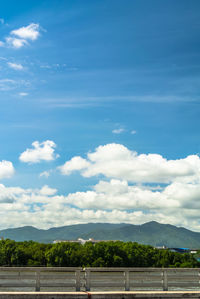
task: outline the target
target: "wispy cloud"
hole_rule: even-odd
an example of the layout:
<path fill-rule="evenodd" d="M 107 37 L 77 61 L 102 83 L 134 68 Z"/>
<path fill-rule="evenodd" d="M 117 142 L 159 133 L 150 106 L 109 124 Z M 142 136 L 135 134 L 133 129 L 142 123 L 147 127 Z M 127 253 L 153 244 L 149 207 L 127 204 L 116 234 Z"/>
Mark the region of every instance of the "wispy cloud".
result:
<path fill-rule="evenodd" d="M 15 70 L 22 70 L 25 68 L 20 64 L 9 62 L 7 63 L 9 67 Z"/>
<path fill-rule="evenodd" d="M 2 45 L 7 46 L 9 46 L 17 49 L 22 47 L 28 44 L 28 42 L 26 40 L 22 39 L 15 38 L 11 37 L 7 37 L 6 40 L 6 45 L 5 43 Z"/>
<path fill-rule="evenodd" d="M 28 95 L 28 93 L 24 92 L 20 92 L 19 95 L 20 96 L 24 97 Z"/>
<path fill-rule="evenodd" d="M 3 91 L 7 91 L 15 89 L 22 86 L 30 86 L 30 82 L 26 80 L 15 80 L 7 78 L 3 79 L 0 79 L 0 90 Z"/>
<path fill-rule="evenodd" d="M 120 134 L 124 132 L 126 130 L 122 128 L 120 128 L 112 130 L 112 133 L 115 134 Z"/>
<path fill-rule="evenodd" d="M 5 22 L 3 18 L 0 18 L 0 24 L 2 24 L 2 26 Z"/>
<path fill-rule="evenodd" d="M 39 177 L 43 177 L 48 178 L 50 175 L 50 171 L 45 171 L 41 173 L 40 172 Z"/>
<path fill-rule="evenodd" d="M 62 108 L 71 108 L 73 109 L 80 108 L 95 107 L 104 106 L 104 107 L 111 103 L 121 102 L 132 103 L 136 102 L 161 103 L 167 103 L 188 102 L 195 102 L 199 101 L 199 97 L 195 96 L 193 98 L 185 96 L 176 96 L 172 94 L 167 96 L 157 95 L 145 96 L 147 95 L 129 96 L 104 96 L 100 97 L 91 96 L 87 97 L 83 96 L 84 97 L 76 96 L 59 98 L 57 97 L 54 98 L 38 99 L 39 102 L 44 104 L 46 106 L 44 107 L 53 108 Z"/>
<path fill-rule="evenodd" d="M 137 133 L 136 130 L 132 130 L 131 133 L 133 135 L 135 135 Z"/>
<path fill-rule="evenodd" d="M 9 60 L 5 57 L 2 57 L 1 55 L 0 60 L 6 61 Z"/>
<path fill-rule="evenodd" d="M 16 81 L 11 79 L 1 79 L 0 82 L 0 90 L 2 91 L 6 91 L 14 89 L 16 85 Z"/>

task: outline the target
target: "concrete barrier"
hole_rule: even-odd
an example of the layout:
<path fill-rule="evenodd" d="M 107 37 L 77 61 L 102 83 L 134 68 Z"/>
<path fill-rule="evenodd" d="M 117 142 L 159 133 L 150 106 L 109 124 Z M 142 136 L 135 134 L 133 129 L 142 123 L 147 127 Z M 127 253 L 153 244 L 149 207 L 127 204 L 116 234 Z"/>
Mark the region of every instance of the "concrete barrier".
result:
<path fill-rule="evenodd" d="M 8 292 L 0 293 L 0 299 L 136 299 L 134 298 L 143 299 L 149 299 L 153 298 L 158 299 L 169 299 L 167 298 L 176 299 L 180 298 L 187 299 L 185 298 L 194 299 L 200 298 L 200 292 L 183 292 L 179 291 L 169 292 L 171 291 L 163 292 L 127 292 L 122 292 L 58 292 L 20 292 Z"/>
<path fill-rule="evenodd" d="M 118 290 L 132 291 L 141 290 L 161 290 L 165 291 L 177 289 L 181 289 L 185 290 L 190 289 L 200 290 L 200 269 L 196 268 L 129 268 L 105 268 L 85 268 L 85 291 L 108 290 L 110 288 L 118 288 Z"/>
<path fill-rule="evenodd" d="M 117 292 L 126 291 L 172 291 L 177 290 L 200 291 L 200 269 L 196 268 L 192 269 L 173 268 L 86 268 L 50 267 L 0 267 L 0 292 L 14 291 L 36 291 L 40 292 L 53 291 L 59 292 L 78 291 L 76 292 L 84 291 L 88 292 L 101 291 L 119 291 Z"/>
<path fill-rule="evenodd" d="M 88 295 L 86 293 L 82 292 L 2 292 L 0 294 L 0 299 L 88 299 Z"/>

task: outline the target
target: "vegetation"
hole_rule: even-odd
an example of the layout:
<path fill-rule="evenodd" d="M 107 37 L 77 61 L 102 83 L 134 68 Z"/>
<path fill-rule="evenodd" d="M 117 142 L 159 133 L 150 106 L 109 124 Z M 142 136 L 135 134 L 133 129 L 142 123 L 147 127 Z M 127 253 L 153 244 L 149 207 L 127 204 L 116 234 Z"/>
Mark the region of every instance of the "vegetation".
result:
<path fill-rule="evenodd" d="M 186 253 L 182 254 L 168 251 L 155 249 L 151 246 L 143 245 L 134 242 L 123 242 L 119 241 L 115 242 L 111 241 L 107 242 L 101 242 L 94 244 L 88 242 L 83 245 L 77 243 L 67 242 L 52 244 L 44 244 L 31 241 L 17 242 L 8 239 L 0 241 L 0 266 L 43 266 L 88 267 L 199 267 L 200 263 L 190 254 Z"/>

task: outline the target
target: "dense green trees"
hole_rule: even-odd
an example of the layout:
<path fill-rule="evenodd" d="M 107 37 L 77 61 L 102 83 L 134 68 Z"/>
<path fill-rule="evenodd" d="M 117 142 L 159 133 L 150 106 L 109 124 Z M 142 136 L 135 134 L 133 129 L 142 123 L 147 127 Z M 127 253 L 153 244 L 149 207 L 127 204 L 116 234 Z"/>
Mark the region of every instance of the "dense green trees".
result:
<path fill-rule="evenodd" d="M 17 242 L 8 239 L 0 241 L 0 266 L 45 266 L 88 267 L 199 267 L 200 263 L 196 261 L 192 255 L 187 253 L 182 254 L 168 251 L 170 250 L 161 250 L 155 249 L 151 246 L 141 245 L 137 243 L 129 242 L 112 241 L 93 244 L 88 242 L 83 245 L 76 243 L 66 242 L 54 244 L 43 244 L 31 241 Z"/>

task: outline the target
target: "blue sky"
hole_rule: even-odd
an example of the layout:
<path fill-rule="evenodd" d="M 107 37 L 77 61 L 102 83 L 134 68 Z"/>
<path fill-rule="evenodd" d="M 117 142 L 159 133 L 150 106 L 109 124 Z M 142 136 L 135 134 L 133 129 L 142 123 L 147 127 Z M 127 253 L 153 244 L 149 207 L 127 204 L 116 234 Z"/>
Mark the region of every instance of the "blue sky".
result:
<path fill-rule="evenodd" d="M 1 182 L 0 203 L 1 228 L 28 225 L 46 228 L 53 226 L 90 222 L 126 222 L 136 224 L 152 220 L 184 226 L 200 232 L 200 224 L 198 219 L 200 204 L 200 142 L 200 104 L 199 96 L 200 68 L 200 25 L 199 18 L 200 4 L 198 0 L 189 1 L 185 0 L 133 0 L 85 0 L 9 1 L 0 3 L 0 134 L 1 138 L 0 157 L 0 178 Z"/>

